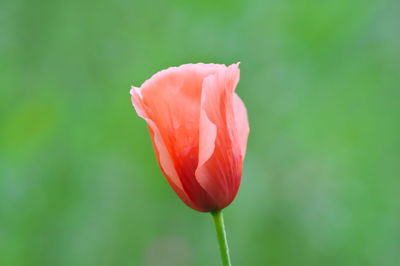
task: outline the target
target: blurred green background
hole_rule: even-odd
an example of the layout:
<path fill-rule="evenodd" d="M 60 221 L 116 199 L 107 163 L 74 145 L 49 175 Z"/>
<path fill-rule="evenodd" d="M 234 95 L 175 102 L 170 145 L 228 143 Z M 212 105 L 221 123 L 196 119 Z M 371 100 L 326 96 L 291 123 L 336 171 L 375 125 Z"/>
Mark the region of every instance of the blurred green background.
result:
<path fill-rule="evenodd" d="M 188 209 L 171 190 L 157 165 L 145 122 L 137 117 L 130 101 L 130 85 L 139 85 L 156 72 L 167 67 L 192 62 L 241 63 L 241 82 L 236 90 L 248 108 L 251 130 L 241 189 L 234 203 L 224 211 L 234 265 L 400 266 L 400 102 L 400 2 L 383 0 L 297 1 L 293 0 L 227 1 L 103 1 L 0 0 L 0 266 L 170 265 L 179 266 L 219 265 L 219 255 L 211 217 Z"/>

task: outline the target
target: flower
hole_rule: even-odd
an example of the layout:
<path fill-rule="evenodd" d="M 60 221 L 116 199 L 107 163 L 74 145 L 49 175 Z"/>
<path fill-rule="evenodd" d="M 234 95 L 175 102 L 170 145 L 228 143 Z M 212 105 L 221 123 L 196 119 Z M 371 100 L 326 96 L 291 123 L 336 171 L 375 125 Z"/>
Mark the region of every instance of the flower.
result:
<path fill-rule="evenodd" d="M 218 64 L 187 64 L 166 69 L 155 74 L 139 88 L 133 86 L 131 90 L 132 102 L 137 114 L 147 122 L 157 159 L 161 169 L 170 185 L 183 202 L 193 209 L 202 212 L 208 212 L 223 209 L 231 203 L 237 194 L 241 182 L 243 161 L 245 154 L 249 129 L 246 108 L 238 95 L 234 92 L 240 76 L 239 63 L 228 66 Z"/>

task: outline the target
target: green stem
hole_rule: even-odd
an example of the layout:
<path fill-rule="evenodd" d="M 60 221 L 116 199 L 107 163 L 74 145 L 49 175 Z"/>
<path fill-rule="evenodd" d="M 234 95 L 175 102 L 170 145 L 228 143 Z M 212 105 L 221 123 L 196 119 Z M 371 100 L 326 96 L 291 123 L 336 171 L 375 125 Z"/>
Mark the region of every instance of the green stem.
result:
<path fill-rule="evenodd" d="M 231 266 L 229 251 L 226 235 L 223 217 L 222 210 L 217 210 L 219 211 L 215 211 L 211 212 L 214 222 L 218 239 L 220 252 L 223 266 Z"/>

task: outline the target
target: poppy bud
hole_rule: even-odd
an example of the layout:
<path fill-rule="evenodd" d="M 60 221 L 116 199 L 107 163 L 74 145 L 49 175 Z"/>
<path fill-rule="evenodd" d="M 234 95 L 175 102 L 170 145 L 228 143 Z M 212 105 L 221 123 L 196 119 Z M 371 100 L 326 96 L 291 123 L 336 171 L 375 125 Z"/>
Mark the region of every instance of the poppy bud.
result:
<path fill-rule="evenodd" d="M 239 80 L 240 72 L 237 64 L 228 66 L 217 64 L 200 64 L 187 64 L 177 67 L 172 67 L 159 72 L 143 83 L 141 87 L 132 87 L 131 92 L 133 105 L 138 115 L 147 122 L 157 159 L 161 169 L 170 185 L 183 202 L 193 209 L 203 212 L 217 211 L 224 208 L 230 204 L 236 196 L 241 182 L 243 161 L 245 154 L 249 129 L 246 107 L 234 91 Z"/>

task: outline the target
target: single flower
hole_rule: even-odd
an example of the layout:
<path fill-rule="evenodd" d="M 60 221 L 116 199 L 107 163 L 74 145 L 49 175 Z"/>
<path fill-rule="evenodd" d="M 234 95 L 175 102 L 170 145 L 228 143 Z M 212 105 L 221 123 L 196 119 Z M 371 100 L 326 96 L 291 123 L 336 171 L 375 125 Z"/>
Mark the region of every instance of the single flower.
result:
<path fill-rule="evenodd" d="M 138 115 L 147 122 L 157 159 L 161 169 L 170 185 L 183 202 L 193 209 L 202 212 L 213 212 L 223 209 L 231 203 L 237 194 L 241 182 L 243 161 L 245 154 L 249 129 L 246 108 L 235 92 L 240 75 L 239 64 L 233 64 L 228 67 L 220 64 L 199 64 L 184 64 L 178 67 L 172 67 L 159 72 L 143 83 L 141 87 L 132 87 L 131 92 L 133 105 Z"/>

